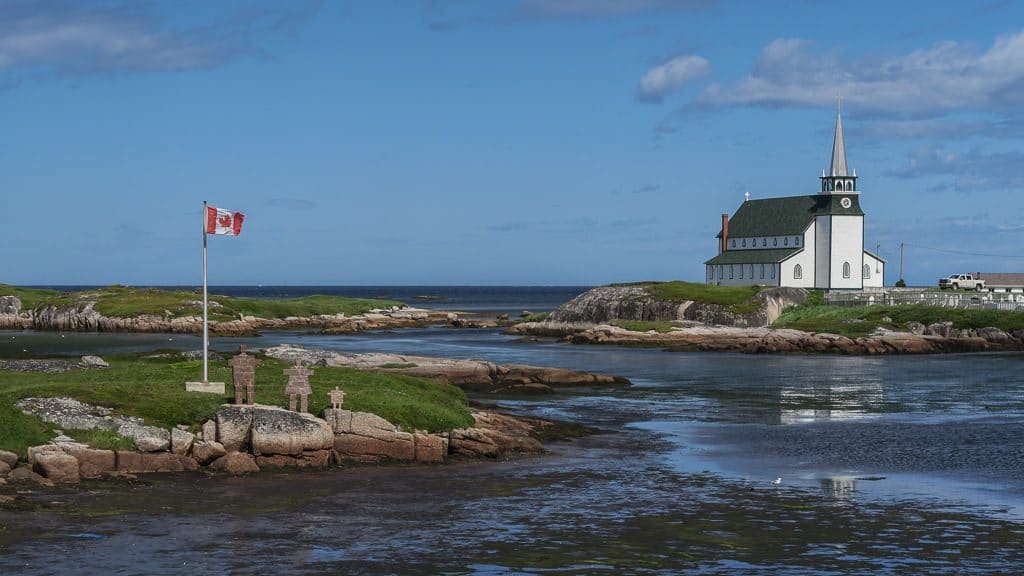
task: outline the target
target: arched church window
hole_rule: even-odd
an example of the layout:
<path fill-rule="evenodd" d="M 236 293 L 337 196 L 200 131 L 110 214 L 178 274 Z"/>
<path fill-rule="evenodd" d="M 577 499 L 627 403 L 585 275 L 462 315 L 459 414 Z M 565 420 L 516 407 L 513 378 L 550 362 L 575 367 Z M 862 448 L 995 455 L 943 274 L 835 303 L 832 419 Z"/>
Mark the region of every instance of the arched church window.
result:
<path fill-rule="evenodd" d="M 843 278 L 850 278 L 851 274 L 851 268 L 849 262 L 844 262 L 843 265 L 842 272 Z"/>
<path fill-rule="evenodd" d="M 869 264 L 864 264 L 863 269 L 863 273 L 862 275 L 863 279 L 870 279 L 871 277 L 871 268 Z"/>
<path fill-rule="evenodd" d="M 744 240 L 743 238 L 742 243 L 742 247 L 744 247 L 745 248 L 747 243 L 745 238 Z"/>
<path fill-rule="evenodd" d="M 767 246 L 767 242 L 766 238 L 762 238 L 762 247 L 766 247 Z"/>
<path fill-rule="evenodd" d="M 730 265 L 729 272 L 729 278 L 732 279 L 734 278 L 734 273 L 735 273 L 734 269 L 735 267 L 734 265 Z"/>
<path fill-rule="evenodd" d="M 800 264 L 796 264 L 794 268 L 793 274 L 793 278 L 796 279 L 802 279 L 802 267 Z"/>
<path fill-rule="evenodd" d="M 749 276 L 752 280 L 754 277 L 754 268 L 753 264 L 750 264 L 749 267 Z"/>
<path fill-rule="evenodd" d="M 736 246 L 736 241 L 734 238 L 731 243 L 731 245 L 734 249 Z"/>
<path fill-rule="evenodd" d="M 760 267 L 760 278 L 763 279 L 765 278 L 765 264 L 761 264 Z"/>
<path fill-rule="evenodd" d="M 774 279 L 775 277 L 775 268 L 776 268 L 774 264 L 770 265 L 770 278 Z"/>
<path fill-rule="evenodd" d="M 794 239 L 794 244 L 798 246 L 800 245 L 800 238 L 799 236 L 795 236 Z"/>
<path fill-rule="evenodd" d="M 777 238 L 773 238 L 773 246 L 777 246 L 778 244 L 778 238 L 776 237 Z"/>
<path fill-rule="evenodd" d="M 744 278 L 744 265 L 740 264 L 739 267 L 739 278 L 742 279 Z"/>
<path fill-rule="evenodd" d="M 788 246 L 788 236 L 784 238 L 784 245 L 787 246 Z"/>

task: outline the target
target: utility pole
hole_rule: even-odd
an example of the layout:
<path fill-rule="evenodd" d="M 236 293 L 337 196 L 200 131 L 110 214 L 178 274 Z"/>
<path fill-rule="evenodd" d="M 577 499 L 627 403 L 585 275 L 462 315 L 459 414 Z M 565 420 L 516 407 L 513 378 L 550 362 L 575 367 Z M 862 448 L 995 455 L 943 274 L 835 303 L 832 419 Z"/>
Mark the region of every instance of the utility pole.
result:
<path fill-rule="evenodd" d="M 901 282 L 904 278 L 903 272 L 904 252 L 904 244 L 902 241 L 900 244 L 899 271 L 899 278 Z"/>

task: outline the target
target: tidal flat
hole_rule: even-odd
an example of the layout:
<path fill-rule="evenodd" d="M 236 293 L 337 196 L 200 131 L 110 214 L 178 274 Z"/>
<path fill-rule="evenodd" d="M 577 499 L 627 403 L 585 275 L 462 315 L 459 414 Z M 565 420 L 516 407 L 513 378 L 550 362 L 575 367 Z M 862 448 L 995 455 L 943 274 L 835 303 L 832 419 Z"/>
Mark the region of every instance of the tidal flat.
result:
<path fill-rule="evenodd" d="M 572 390 L 526 399 L 487 397 L 483 399 L 511 411 L 584 425 L 599 433 L 549 445 L 550 454 L 493 462 L 469 462 L 440 466 L 347 467 L 317 472 L 267 473 L 241 478 L 188 474 L 144 477 L 141 482 L 85 483 L 78 489 L 42 489 L 18 498 L 21 508 L 0 510 L 0 546 L 13 573 L 188 572 L 199 574 L 272 570 L 282 573 L 426 574 L 593 573 L 980 574 L 1019 573 L 1024 567 L 1024 463 L 1021 453 L 1024 412 L 1024 354 L 1010 353 L 898 357 L 769 356 L 661 352 L 657 350 L 575 346 L 549 341 L 523 342 L 493 330 L 458 331 L 430 328 L 368 334 L 327 336 L 293 332 L 214 340 L 220 350 L 285 343 L 355 352 L 372 351 L 489 360 L 614 373 L 631 379 L 632 387 Z M 123 352 L 142 345 L 142 335 L 103 336 L 105 344 Z M 52 353 L 82 345 L 65 339 L 50 342 Z"/>

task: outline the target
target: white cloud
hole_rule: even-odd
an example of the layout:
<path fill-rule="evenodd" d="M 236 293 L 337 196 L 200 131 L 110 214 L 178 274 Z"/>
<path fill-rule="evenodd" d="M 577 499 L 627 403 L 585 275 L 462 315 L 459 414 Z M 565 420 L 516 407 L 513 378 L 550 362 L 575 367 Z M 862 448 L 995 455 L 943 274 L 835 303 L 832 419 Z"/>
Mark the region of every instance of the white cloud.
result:
<path fill-rule="evenodd" d="M 716 105 L 749 105 L 799 107 L 830 105 L 839 94 L 845 102 L 871 113 L 913 115 L 941 114 L 966 110 L 985 111 L 1007 110 L 1024 103 L 1024 32 L 998 37 L 986 51 L 979 51 L 971 45 L 950 41 L 940 42 L 928 48 L 889 58 L 865 58 L 847 61 L 838 52 L 817 52 L 811 42 L 799 39 L 777 39 L 766 46 L 748 75 L 734 84 L 710 84 L 698 98 L 701 103 Z"/>
<path fill-rule="evenodd" d="M 298 3 L 284 7 L 251 7 L 247 10 L 208 17 L 188 27 L 174 27 L 148 4 L 97 2 L 92 4 L 59 1 L 38 3 L 19 1 L 0 3 L 0 71 L 9 74 L 22 70 L 44 71 L 61 75 L 80 76 L 97 74 L 132 73 L 215 67 L 241 56 L 259 55 L 263 53 L 254 37 L 265 33 L 285 31 L 310 16 L 319 7 L 314 3 Z"/>
<path fill-rule="evenodd" d="M 685 84 L 708 73 L 711 69 L 710 64 L 705 58 L 695 55 L 683 55 L 672 59 L 646 72 L 640 80 L 637 90 L 637 98 L 644 101 L 660 102 L 666 95 L 679 89 Z"/>
<path fill-rule="evenodd" d="M 985 152 L 978 150 L 963 152 L 951 151 L 942 146 L 925 146 L 911 154 L 904 166 L 898 169 L 889 171 L 890 175 L 901 178 L 952 177 L 952 188 L 961 192 L 981 190 L 1015 190 L 1024 187 L 1024 153 L 1015 151 L 1005 152 Z"/>

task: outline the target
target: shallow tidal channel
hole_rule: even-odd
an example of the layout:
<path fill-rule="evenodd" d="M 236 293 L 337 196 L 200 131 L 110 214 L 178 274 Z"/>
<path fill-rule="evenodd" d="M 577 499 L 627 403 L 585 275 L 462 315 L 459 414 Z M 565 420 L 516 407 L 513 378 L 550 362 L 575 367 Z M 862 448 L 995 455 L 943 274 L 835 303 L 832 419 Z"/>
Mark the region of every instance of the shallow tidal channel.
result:
<path fill-rule="evenodd" d="M 582 423 L 600 430 L 596 435 L 551 445 L 551 454 L 499 462 L 466 462 L 433 467 L 396 466 L 340 468 L 318 472 L 266 473 L 240 479 L 192 474 L 142 476 L 136 481 L 82 483 L 81 487 L 37 490 L 20 510 L 0 509 L 0 546 L 5 574 L 150 573 L 223 573 L 474 574 L 556 573 L 747 574 L 1014 574 L 1024 572 L 1024 354 L 995 354 L 898 357 L 765 356 L 667 352 L 517 340 L 494 331 L 432 328 L 348 336 L 278 333 L 256 338 L 214 340 L 214 347 L 228 352 L 243 343 L 260 347 L 285 342 L 312 347 L 482 359 L 602 372 L 631 378 L 633 387 L 566 391 L 552 396 L 487 399 L 513 411 Z M 17 332 L 0 334 L 0 358 L 23 353 L 78 355 L 199 346 L 193 337 L 173 335 L 60 335 Z"/>

